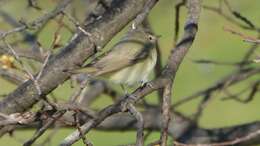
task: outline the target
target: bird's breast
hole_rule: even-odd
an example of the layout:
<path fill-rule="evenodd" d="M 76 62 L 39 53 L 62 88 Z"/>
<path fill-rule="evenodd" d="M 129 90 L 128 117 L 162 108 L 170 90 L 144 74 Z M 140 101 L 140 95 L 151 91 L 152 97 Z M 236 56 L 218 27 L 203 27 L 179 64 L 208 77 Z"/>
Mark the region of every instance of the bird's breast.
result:
<path fill-rule="evenodd" d="M 149 54 L 146 58 L 135 64 L 124 68 L 115 72 L 110 76 L 110 80 L 116 83 L 120 84 L 124 84 L 131 85 L 142 82 L 147 82 L 147 79 L 150 73 L 154 67 L 156 63 L 157 57 L 157 52 L 155 48 L 153 48 L 149 53 Z"/>

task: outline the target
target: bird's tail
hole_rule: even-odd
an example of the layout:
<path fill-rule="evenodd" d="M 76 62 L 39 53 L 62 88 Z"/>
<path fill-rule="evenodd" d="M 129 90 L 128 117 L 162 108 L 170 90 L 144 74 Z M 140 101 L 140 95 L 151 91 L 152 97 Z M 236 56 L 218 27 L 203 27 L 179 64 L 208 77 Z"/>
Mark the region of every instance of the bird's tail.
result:
<path fill-rule="evenodd" d="M 68 73 L 73 74 L 79 74 L 83 73 L 91 75 L 95 75 L 98 70 L 94 67 L 82 67 L 84 68 L 74 69 L 67 69 L 62 71 Z"/>

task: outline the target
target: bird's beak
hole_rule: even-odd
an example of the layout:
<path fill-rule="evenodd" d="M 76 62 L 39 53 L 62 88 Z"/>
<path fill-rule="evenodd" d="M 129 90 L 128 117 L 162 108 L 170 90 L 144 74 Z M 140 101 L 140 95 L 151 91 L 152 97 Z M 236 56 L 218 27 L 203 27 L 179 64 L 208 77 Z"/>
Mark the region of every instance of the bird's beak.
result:
<path fill-rule="evenodd" d="M 156 39 L 158 39 L 162 37 L 162 35 L 155 35 Z"/>

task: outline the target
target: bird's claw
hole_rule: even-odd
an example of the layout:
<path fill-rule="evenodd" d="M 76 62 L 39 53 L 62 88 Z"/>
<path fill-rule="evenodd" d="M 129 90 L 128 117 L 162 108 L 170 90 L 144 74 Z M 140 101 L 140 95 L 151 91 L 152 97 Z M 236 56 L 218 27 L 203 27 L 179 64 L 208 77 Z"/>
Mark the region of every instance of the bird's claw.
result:
<path fill-rule="evenodd" d="M 149 82 L 144 82 L 146 83 L 142 83 L 141 86 L 142 88 L 146 86 L 150 87 L 150 88 L 154 89 L 154 86 Z"/>
<path fill-rule="evenodd" d="M 154 89 L 153 83 L 152 85 L 150 82 L 147 82 L 146 85 L 151 88 Z"/>

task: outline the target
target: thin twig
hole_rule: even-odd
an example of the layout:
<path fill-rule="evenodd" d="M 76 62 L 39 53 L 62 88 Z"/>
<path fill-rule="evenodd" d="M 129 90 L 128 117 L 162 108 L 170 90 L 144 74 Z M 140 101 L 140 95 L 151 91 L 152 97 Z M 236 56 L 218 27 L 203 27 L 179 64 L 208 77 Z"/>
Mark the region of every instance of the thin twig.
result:
<path fill-rule="evenodd" d="M 144 144 L 144 120 L 141 113 L 139 112 L 138 111 L 133 105 L 134 104 L 128 104 L 127 107 L 128 105 L 128 109 L 131 114 L 136 118 L 137 122 L 137 129 L 136 142 L 136 146 L 143 146 Z"/>
<path fill-rule="evenodd" d="M 236 145 L 243 142 L 247 141 L 256 137 L 260 135 L 260 130 L 257 130 L 257 131 L 250 133 L 247 135 L 243 137 L 239 137 L 233 140 L 229 141 L 216 143 L 202 144 L 186 144 L 175 141 L 173 143 L 177 146 L 227 146 Z"/>
<path fill-rule="evenodd" d="M 134 20 L 132 24 L 132 29 L 136 29 L 137 27 L 138 26 L 142 24 L 142 23 L 147 17 L 149 13 L 152 8 L 158 1 L 159 0 L 150 0 L 145 4 L 144 8 L 141 13 L 137 15 L 137 16 Z"/>
<path fill-rule="evenodd" d="M 30 146 L 44 133 L 49 127 L 53 125 L 56 121 L 57 120 L 66 112 L 64 109 L 63 111 L 59 111 L 52 116 L 40 129 L 36 131 L 32 138 L 31 138 L 24 143 L 23 146 Z"/>
<path fill-rule="evenodd" d="M 0 38 L 0 39 L 4 38 L 9 35 L 14 33 L 24 31 L 26 29 L 37 29 L 43 26 L 51 19 L 53 18 L 62 12 L 68 5 L 71 1 L 72 0 L 64 0 L 60 2 L 55 9 L 48 13 L 47 13 L 41 17 L 31 22 L 26 24 L 27 23 L 24 23 L 20 26 L 18 27 L 3 33 L 1 33 Z"/>
<path fill-rule="evenodd" d="M 82 140 L 85 145 L 86 146 L 92 146 L 91 142 L 87 140 L 87 139 L 82 131 L 80 127 L 80 123 L 79 118 L 77 112 L 74 114 L 74 118 L 76 125 L 76 126 L 80 134 L 80 136 Z"/>
<path fill-rule="evenodd" d="M 44 70 L 44 69 L 46 66 L 48 62 L 51 55 L 51 52 L 48 52 L 46 57 L 39 72 L 36 77 L 36 81 L 37 79 L 38 81 L 41 76 Z"/>
<path fill-rule="evenodd" d="M 228 27 L 224 27 L 224 30 L 233 34 L 236 35 L 240 36 L 245 42 L 255 43 L 259 44 L 260 42 L 260 40 L 254 37 L 249 36 L 237 31 L 233 30 L 233 29 Z"/>
<path fill-rule="evenodd" d="M 260 72 L 260 69 L 243 69 L 245 70 L 241 70 L 233 72 L 226 76 L 221 79 L 210 86 L 204 89 L 192 94 L 192 95 L 185 97 L 181 98 L 181 100 L 173 104 L 173 107 L 176 108 L 176 107 L 181 105 L 185 103 L 195 99 L 201 96 L 211 92 L 215 92 L 220 90 L 223 89 L 223 86 L 228 87 L 237 83 L 239 83 L 244 80 L 248 79 L 248 78 L 257 74 Z"/>
<path fill-rule="evenodd" d="M 175 6 L 175 31 L 174 38 L 174 42 L 175 44 L 178 40 L 179 33 L 179 29 L 180 21 L 179 23 L 180 17 L 180 8 L 185 5 L 186 1 L 187 0 L 182 0 L 182 1 L 177 3 Z"/>
<path fill-rule="evenodd" d="M 25 64 L 21 61 L 20 57 L 14 50 L 9 43 L 7 43 L 5 39 L 3 40 L 5 44 L 11 51 L 17 62 L 22 66 L 22 70 L 24 70 L 29 77 L 34 83 L 39 95 L 41 95 L 42 91 L 41 90 L 37 79 L 35 79 L 33 75 L 29 70 L 26 65 L 23 65 Z"/>
<path fill-rule="evenodd" d="M 170 112 L 172 92 L 172 83 L 168 83 L 164 88 L 163 93 L 162 111 L 162 127 L 160 140 L 161 142 L 161 146 L 167 146 L 168 133 L 169 123 L 171 119 L 170 118 Z"/>

